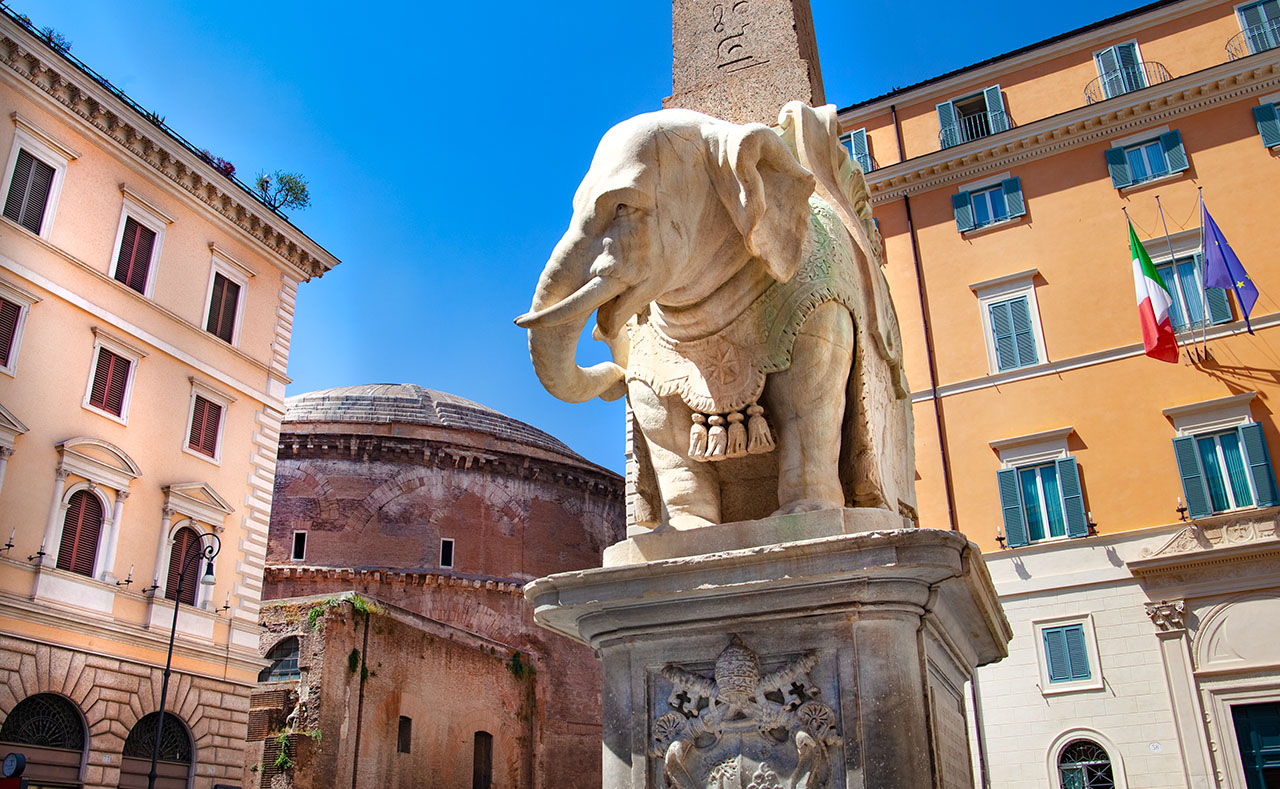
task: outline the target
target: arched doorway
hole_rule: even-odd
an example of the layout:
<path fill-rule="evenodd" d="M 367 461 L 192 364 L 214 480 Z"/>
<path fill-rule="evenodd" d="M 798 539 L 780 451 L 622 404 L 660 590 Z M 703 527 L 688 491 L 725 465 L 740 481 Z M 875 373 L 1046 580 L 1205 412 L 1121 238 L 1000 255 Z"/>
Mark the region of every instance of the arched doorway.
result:
<path fill-rule="evenodd" d="M 189 786 L 193 765 L 193 746 L 191 737 L 185 724 L 180 718 L 166 712 L 161 737 L 156 785 L 157 789 L 185 789 Z M 160 713 L 151 713 L 140 719 L 130 732 L 123 747 L 120 789 L 146 789 Z"/>
<path fill-rule="evenodd" d="M 14 750 L 23 753 L 28 760 L 24 776 L 32 784 L 44 787 L 79 787 L 87 740 L 87 735 L 83 716 L 72 702 L 56 694 L 44 693 L 28 697 L 16 705 L 0 727 L 0 756 Z"/>

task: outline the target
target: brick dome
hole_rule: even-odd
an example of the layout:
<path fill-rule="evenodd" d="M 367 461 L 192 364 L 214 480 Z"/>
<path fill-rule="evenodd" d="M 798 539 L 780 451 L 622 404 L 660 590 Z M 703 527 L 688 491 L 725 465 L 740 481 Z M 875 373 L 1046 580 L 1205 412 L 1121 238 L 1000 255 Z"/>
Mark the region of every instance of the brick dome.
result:
<path fill-rule="evenodd" d="M 407 424 L 483 432 L 503 440 L 536 447 L 580 459 L 579 455 L 563 443 L 543 431 L 488 407 L 455 395 L 430 389 L 414 384 L 367 384 L 323 389 L 286 398 L 285 423 L 320 422 L 324 423 Z"/>

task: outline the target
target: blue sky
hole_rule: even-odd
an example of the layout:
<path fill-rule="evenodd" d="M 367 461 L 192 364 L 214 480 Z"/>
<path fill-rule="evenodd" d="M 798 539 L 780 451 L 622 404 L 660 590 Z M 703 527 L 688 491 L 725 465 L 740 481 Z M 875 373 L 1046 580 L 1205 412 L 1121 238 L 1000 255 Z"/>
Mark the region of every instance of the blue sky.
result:
<path fill-rule="evenodd" d="M 10 7 L 72 40 L 72 52 L 201 148 L 234 162 L 242 179 L 276 168 L 304 173 L 311 183 L 312 206 L 290 215 L 295 224 L 345 262 L 324 277 L 301 287 L 290 364 L 290 394 L 355 383 L 410 382 L 468 397 L 546 430 L 601 466 L 623 470 L 622 404 L 563 404 L 539 386 L 528 361 L 525 335 L 510 320 L 527 309 L 540 268 L 569 220 L 569 202 L 603 131 L 631 115 L 656 109 L 671 88 L 671 7 L 665 0 L 530 3 L 524 1 L 385 3 L 368 8 L 330 2 L 187 2 L 132 0 L 128 13 L 100 0 L 10 0 Z M 1137 7 L 1136 0 L 1093 0 L 1048 4 L 992 0 L 974 8 L 935 0 L 902 3 L 811 0 L 828 101 L 844 106 Z M 587 342 L 579 353 L 583 362 L 604 359 L 603 345 Z"/>

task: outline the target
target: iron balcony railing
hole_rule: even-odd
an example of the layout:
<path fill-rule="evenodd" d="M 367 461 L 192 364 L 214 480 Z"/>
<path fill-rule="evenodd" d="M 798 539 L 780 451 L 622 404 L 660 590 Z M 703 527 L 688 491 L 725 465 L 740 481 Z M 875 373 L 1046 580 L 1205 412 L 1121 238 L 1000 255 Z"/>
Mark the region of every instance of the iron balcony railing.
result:
<path fill-rule="evenodd" d="M 1091 104 L 1171 80 L 1171 75 L 1165 66 L 1157 62 L 1145 61 L 1122 66 L 1115 70 L 1107 72 L 1096 78 L 1085 87 L 1086 104 Z"/>
<path fill-rule="evenodd" d="M 1280 45 L 1280 21 L 1273 20 L 1249 27 L 1232 37 L 1225 45 L 1231 60 L 1240 58 L 1275 48 Z"/>
<path fill-rule="evenodd" d="M 1004 110 L 996 110 L 957 117 L 957 125 L 941 129 L 939 136 L 940 147 L 945 149 L 966 142 L 995 134 L 1015 126 Z"/>

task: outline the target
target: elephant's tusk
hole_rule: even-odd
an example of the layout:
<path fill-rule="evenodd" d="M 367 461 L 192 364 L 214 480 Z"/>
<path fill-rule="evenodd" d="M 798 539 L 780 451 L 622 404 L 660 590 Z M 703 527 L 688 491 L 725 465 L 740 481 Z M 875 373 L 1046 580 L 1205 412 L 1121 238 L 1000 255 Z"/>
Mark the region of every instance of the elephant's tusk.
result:
<path fill-rule="evenodd" d="M 524 314 L 515 319 L 516 326 L 527 329 L 547 327 L 561 325 L 582 317 L 627 289 L 627 284 L 619 280 L 601 276 L 596 276 L 567 298 L 543 309 Z"/>

